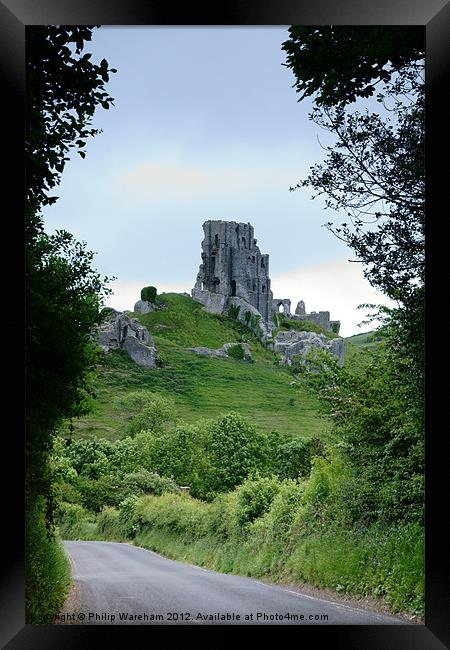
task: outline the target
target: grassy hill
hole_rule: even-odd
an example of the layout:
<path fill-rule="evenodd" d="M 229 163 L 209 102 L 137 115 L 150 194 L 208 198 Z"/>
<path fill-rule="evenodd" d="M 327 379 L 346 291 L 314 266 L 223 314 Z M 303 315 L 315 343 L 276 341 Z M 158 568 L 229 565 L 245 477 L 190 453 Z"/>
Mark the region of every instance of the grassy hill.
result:
<path fill-rule="evenodd" d="M 379 333 L 375 330 L 355 335 L 347 338 L 346 341 L 350 342 L 353 345 L 363 349 L 370 349 L 376 347 L 382 339 Z"/>
<path fill-rule="evenodd" d="M 289 437 L 296 436 L 326 435 L 329 427 L 327 420 L 319 415 L 317 398 L 305 389 L 292 386 L 293 377 L 286 367 L 277 365 L 275 355 L 263 347 L 252 333 L 242 324 L 222 315 L 215 315 L 205 312 L 200 304 L 186 296 L 175 294 L 163 294 L 157 299 L 165 308 L 148 314 L 135 314 L 141 323 L 146 326 L 152 335 L 163 364 L 158 370 L 147 369 L 137 365 L 122 351 L 113 351 L 106 354 L 102 363 L 96 370 L 95 381 L 97 395 L 92 412 L 74 423 L 76 436 L 96 435 L 113 440 L 121 436 L 124 424 L 134 414 L 124 409 L 123 399 L 130 391 L 147 390 L 169 395 L 175 400 L 179 417 L 190 423 L 202 417 L 215 417 L 227 411 L 234 410 L 251 419 L 259 429 L 270 432 L 274 429 Z M 185 348 L 203 346 L 219 349 L 225 342 L 245 341 L 249 344 L 254 362 L 252 363 L 231 358 L 209 358 L 196 355 Z"/>

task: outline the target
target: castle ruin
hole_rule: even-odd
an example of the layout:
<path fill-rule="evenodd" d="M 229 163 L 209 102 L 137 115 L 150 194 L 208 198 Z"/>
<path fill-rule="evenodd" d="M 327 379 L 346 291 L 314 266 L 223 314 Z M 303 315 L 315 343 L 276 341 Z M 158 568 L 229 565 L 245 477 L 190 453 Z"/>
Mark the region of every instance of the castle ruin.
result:
<path fill-rule="evenodd" d="M 240 298 L 257 310 L 267 324 L 271 319 L 273 295 L 270 289 L 269 266 L 269 255 L 261 253 L 254 235 L 254 230 L 250 223 L 239 223 L 231 221 L 210 221 L 203 223 L 204 236 L 201 255 L 202 259 L 194 288 L 192 292 L 192 298 L 204 304 L 206 310 L 215 313 L 222 313 L 229 305 L 229 298 Z"/>
<path fill-rule="evenodd" d="M 269 337 L 273 326 L 273 314 L 283 313 L 285 317 L 294 320 L 311 320 L 324 329 L 339 333 L 340 321 L 330 321 L 330 311 L 325 311 L 306 313 L 304 301 L 299 301 L 294 314 L 291 313 L 291 302 L 288 298 L 278 299 L 273 297 L 269 272 L 269 255 L 261 253 L 254 235 L 254 227 L 249 223 L 240 223 L 233 221 L 209 220 L 203 223 L 204 238 L 202 242 L 202 259 L 194 287 L 191 293 L 193 299 L 201 303 L 208 312 L 221 314 L 228 310 L 231 305 L 240 306 L 241 321 L 245 312 L 259 316 L 262 320 L 263 333 Z"/>

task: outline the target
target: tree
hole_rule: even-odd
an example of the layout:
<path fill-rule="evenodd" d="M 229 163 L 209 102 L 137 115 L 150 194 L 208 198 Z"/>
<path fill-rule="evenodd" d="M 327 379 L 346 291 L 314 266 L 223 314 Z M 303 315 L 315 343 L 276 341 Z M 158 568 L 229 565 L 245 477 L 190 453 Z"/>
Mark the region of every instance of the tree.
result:
<path fill-rule="evenodd" d="M 47 195 L 59 182 L 66 163 L 69 159 L 67 155 L 70 149 L 74 149 L 84 158 L 86 154 L 85 148 L 87 137 L 97 135 L 100 131 L 89 126 L 96 108 L 100 105 L 107 110 L 114 101 L 105 90 L 104 84 L 109 80 L 109 72 L 117 72 L 109 67 L 104 58 L 99 65 L 92 63 L 90 52 L 80 56 L 86 42 L 91 40 L 93 27 L 89 26 L 72 27 L 47 25 L 26 28 L 26 79 L 27 85 L 26 142 L 27 210 L 27 224 L 30 237 L 36 236 L 36 231 L 42 232 L 43 226 L 42 218 L 38 216 L 41 207 L 55 202 L 57 197 Z"/>
<path fill-rule="evenodd" d="M 354 251 L 368 281 L 396 302 L 396 309 L 379 308 L 378 315 L 384 316 L 383 344 L 377 352 L 371 353 L 363 371 L 326 364 L 319 357 L 317 367 L 309 379 L 329 408 L 335 432 L 353 469 L 355 481 L 348 487 L 355 496 L 355 516 L 365 520 L 381 518 L 388 523 L 402 518 L 420 519 L 422 515 L 424 456 L 424 284 L 425 280 L 424 139 L 424 32 L 422 27 L 291 27 L 289 40 L 282 45 L 287 54 L 287 67 L 292 69 L 299 98 L 312 97 L 315 104 L 310 119 L 335 137 L 335 144 L 326 147 L 327 159 L 311 167 L 309 175 L 292 188 L 311 187 L 315 196 L 325 195 L 327 208 L 345 215 L 345 221 L 337 226 L 329 221 L 325 226 Z M 378 112 L 350 109 L 351 103 L 374 95 L 377 90 Z"/>
<path fill-rule="evenodd" d="M 83 411 L 89 389 L 89 372 L 97 358 L 91 336 L 93 329 L 100 321 L 100 306 L 105 295 L 109 292 L 104 286 L 108 278 L 102 279 L 91 265 L 93 253 L 86 250 L 86 244 L 75 241 L 71 234 L 62 230 L 51 236 L 45 233 L 41 208 L 54 202 L 58 198 L 48 193 L 58 184 L 71 148 L 85 156 L 84 148 L 87 136 L 95 136 L 100 131 L 88 127 L 98 104 L 108 109 L 113 100 L 103 88 L 108 78 L 108 64 L 104 59 L 98 66 L 90 62 L 90 54 L 80 55 L 85 42 L 91 39 L 92 27 L 43 26 L 27 28 L 26 74 L 27 88 L 26 159 L 27 184 L 26 221 L 27 397 L 27 494 L 30 499 L 40 495 L 46 500 L 48 528 L 51 532 L 53 507 L 49 455 L 56 427 L 65 418 L 74 417 Z"/>
<path fill-rule="evenodd" d="M 266 435 L 257 431 L 247 419 L 235 412 L 230 412 L 214 421 L 211 430 L 211 440 L 209 445 L 211 469 L 207 482 L 211 494 L 228 491 L 241 483 L 250 475 L 252 471 L 265 470 L 268 460 L 269 447 Z"/>
<path fill-rule="evenodd" d="M 287 66 L 293 70 L 297 92 L 302 93 L 299 101 L 308 96 L 315 96 L 315 107 L 310 115 L 313 121 L 336 137 L 336 145 L 325 147 L 328 153 L 325 161 L 312 167 L 309 175 L 292 188 L 311 187 L 316 193 L 312 196 L 326 195 L 326 207 L 345 213 L 345 221 L 337 226 L 329 221 L 325 225 L 336 236 L 349 245 L 363 265 L 366 279 L 398 304 L 398 310 L 382 310 L 397 327 L 397 332 L 415 369 L 419 385 L 423 378 L 425 241 L 424 194 L 424 33 L 422 27 L 291 27 L 289 40 L 281 46 L 287 53 Z M 374 94 L 377 86 L 379 107 L 384 114 L 355 111 L 350 113 L 347 106 L 359 98 L 365 98 Z"/>
<path fill-rule="evenodd" d="M 281 47 L 286 53 L 286 65 L 294 72 L 297 92 L 302 93 L 298 101 L 315 94 L 315 103 L 319 106 L 335 106 L 353 102 L 359 97 L 368 97 L 374 94 L 376 85 L 381 82 L 389 82 L 396 73 L 404 71 L 405 67 L 421 67 L 418 62 L 425 56 L 424 28 L 417 26 L 383 26 L 370 27 L 325 26 L 315 27 L 292 26 L 289 30 L 289 38 Z"/>

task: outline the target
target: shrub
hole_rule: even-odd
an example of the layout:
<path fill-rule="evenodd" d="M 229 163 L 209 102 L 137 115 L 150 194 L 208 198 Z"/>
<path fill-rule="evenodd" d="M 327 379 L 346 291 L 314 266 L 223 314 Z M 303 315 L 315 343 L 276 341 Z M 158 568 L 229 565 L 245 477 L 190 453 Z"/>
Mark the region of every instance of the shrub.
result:
<path fill-rule="evenodd" d="M 239 360 L 243 360 L 245 357 L 244 349 L 241 345 L 235 344 L 237 345 L 230 346 L 227 350 L 227 355 L 231 357 Z"/>
<path fill-rule="evenodd" d="M 74 481 L 74 487 L 79 496 L 79 503 L 91 512 L 99 512 L 104 505 L 115 505 L 117 500 L 116 494 L 119 483 L 119 479 L 117 474 L 107 474 L 97 479 L 93 479 L 85 476 L 79 475 Z"/>
<path fill-rule="evenodd" d="M 242 527 L 260 517 L 269 510 L 273 500 L 280 488 L 280 481 L 275 477 L 261 477 L 263 478 L 248 479 L 239 486 L 236 491 L 237 495 L 236 514 L 238 525 Z"/>
<path fill-rule="evenodd" d="M 131 496 L 139 496 L 143 494 L 151 494 L 160 495 L 165 492 L 179 492 L 180 490 L 176 483 L 170 478 L 160 476 L 154 472 L 150 472 L 146 469 L 142 468 L 135 472 L 125 475 L 118 490 L 118 501 L 122 501 Z"/>
<path fill-rule="evenodd" d="M 80 440 L 73 441 L 65 448 L 65 454 L 71 465 L 76 471 L 80 475 L 95 479 L 108 472 L 110 465 L 109 460 L 113 450 L 113 443 L 101 438 L 92 437 Z"/>
<path fill-rule="evenodd" d="M 141 291 L 141 300 L 146 301 L 153 303 L 155 302 L 157 294 L 157 289 L 153 286 L 146 286 L 148 287 L 144 287 Z"/>
<path fill-rule="evenodd" d="M 136 495 L 130 495 L 119 504 L 119 513 L 118 520 L 121 534 L 128 538 L 132 538 L 135 534 L 138 528 L 138 522 L 139 520 L 136 511 L 136 504 L 139 497 Z"/>
<path fill-rule="evenodd" d="M 39 498 L 35 501 L 28 500 L 26 514 L 26 594 L 26 624 L 51 624 L 62 607 L 71 581 L 71 572 L 69 558 L 61 541 L 57 535 L 48 533 L 45 521 L 45 503 L 43 498 Z"/>
<path fill-rule="evenodd" d="M 289 478 L 294 479 L 301 477 L 307 477 L 311 470 L 311 463 L 314 455 L 323 454 L 323 443 L 317 438 L 310 439 L 299 437 L 278 446 L 275 451 L 275 456 L 273 466 L 274 471 L 280 478 L 285 479 Z"/>
<path fill-rule="evenodd" d="M 228 311 L 228 315 L 231 319 L 236 320 L 238 319 L 239 314 L 240 310 L 240 306 L 236 305 L 230 305 Z"/>
<path fill-rule="evenodd" d="M 230 412 L 214 421 L 211 428 L 211 441 L 210 445 L 211 461 L 211 469 L 207 478 L 207 483 L 211 494 L 227 491 L 238 485 L 253 471 L 264 470 L 268 462 L 268 439 L 266 434 L 257 431 L 249 421 L 241 415 L 234 412 Z"/>
<path fill-rule="evenodd" d="M 110 507 L 105 507 L 99 514 L 97 518 L 97 533 L 102 539 L 111 540 L 122 540 L 123 536 L 119 519 L 119 512 L 116 508 Z"/>
<path fill-rule="evenodd" d="M 80 505 L 62 502 L 58 505 L 57 514 L 57 518 L 60 534 L 63 539 L 93 539 L 95 530 L 95 516 Z"/>
<path fill-rule="evenodd" d="M 135 522 L 142 527 L 155 528 L 183 535 L 190 539 L 196 539 L 205 535 L 207 531 L 207 517 L 205 516 L 209 509 L 209 504 L 193 499 L 184 493 L 176 494 L 166 493 L 159 497 L 153 496 L 142 496 L 135 503 Z"/>
<path fill-rule="evenodd" d="M 125 435 L 133 436 L 137 433 L 143 430 L 149 430 L 153 432 L 160 432 L 167 428 L 167 426 L 174 423 L 176 418 L 176 411 L 175 404 L 172 398 L 158 393 L 148 393 L 146 397 L 146 401 L 142 406 L 139 411 L 131 420 L 125 430 Z"/>
<path fill-rule="evenodd" d="M 208 477 L 210 473 L 210 451 L 211 423 L 207 421 L 199 421 L 195 425 L 179 424 L 171 430 L 155 434 L 151 432 L 142 432 L 136 436 L 135 440 L 141 451 L 144 466 L 153 470 L 162 476 L 171 478 L 179 485 L 189 486 L 193 495 L 202 498 L 206 497 Z"/>

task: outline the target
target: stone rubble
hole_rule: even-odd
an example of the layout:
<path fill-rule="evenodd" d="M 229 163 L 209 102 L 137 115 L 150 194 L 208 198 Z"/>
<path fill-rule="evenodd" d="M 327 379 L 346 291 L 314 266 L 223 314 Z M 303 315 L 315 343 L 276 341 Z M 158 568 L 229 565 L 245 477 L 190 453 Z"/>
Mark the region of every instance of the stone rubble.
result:
<path fill-rule="evenodd" d="M 244 360 L 251 360 L 252 357 L 249 345 L 246 343 L 242 343 L 237 342 L 233 343 L 225 343 L 222 347 L 218 349 L 214 349 L 205 347 L 198 347 L 194 348 L 188 347 L 186 349 L 200 355 L 205 356 L 212 358 L 221 358 L 229 356 L 227 352 L 229 348 L 238 345 L 243 349 L 244 353 Z"/>

